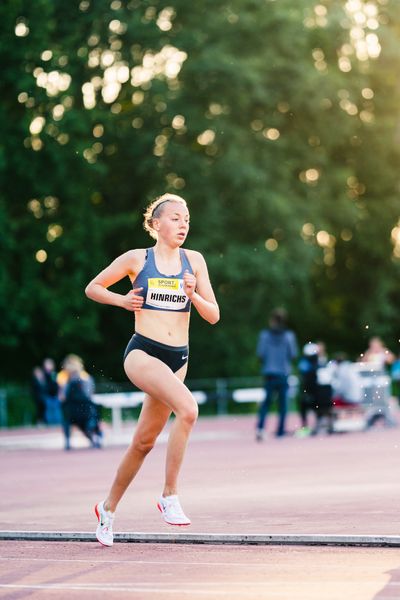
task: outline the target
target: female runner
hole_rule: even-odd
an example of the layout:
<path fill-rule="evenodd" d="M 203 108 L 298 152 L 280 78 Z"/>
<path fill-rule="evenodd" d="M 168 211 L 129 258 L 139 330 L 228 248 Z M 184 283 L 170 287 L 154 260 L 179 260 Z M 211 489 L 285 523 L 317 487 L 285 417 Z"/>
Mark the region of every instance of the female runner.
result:
<path fill-rule="evenodd" d="M 213 325 L 219 321 L 219 309 L 209 278 L 205 261 L 200 252 L 182 249 L 189 230 L 189 212 L 184 198 L 171 194 L 165 194 L 149 205 L 144 216 L 144 227 L 156 241 L 154 247 L 128 251 L 117 258 L 88 284 L 85 294 L 96 302 L 118 306 L 135 313 L 135 333 L 129 342 L 124 355 L 124 369 L 131 382 L 146 394 L 133 439 L 119 466 L 108 496 L 94 507 L 98 521 L 96 536 L 101 545 L 113 545 L 112 525 L 116 508 L 124 493 L 138 472 L 143 462 L 173 412 L 175 416 L 168 439 L 164 488 L 157 505 L 167 523 L 173 525 L 190 525 L 190 521 L 181 508 L 177 494 L 177 482 L 189 435 L 198 415 L 197 403 L 184 383 L 188 361 L 188 334 L 191 303 L 195 306 L 201 317 Z M 108 288 L 128 275 L 134 288 L 125 295 L 112 292 Z"/>

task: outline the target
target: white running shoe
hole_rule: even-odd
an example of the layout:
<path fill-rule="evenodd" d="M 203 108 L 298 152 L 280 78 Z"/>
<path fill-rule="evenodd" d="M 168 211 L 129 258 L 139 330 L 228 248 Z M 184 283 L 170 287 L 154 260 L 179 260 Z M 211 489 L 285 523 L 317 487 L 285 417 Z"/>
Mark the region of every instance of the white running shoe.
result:
<path fill-rule="evenodd" d="M 114 514 L 110 511 L 106 511 L 104 508 L 104 500 L 96 505 L 94 509 L 98 520 L 98 525 L 96 531 L 96 538 L 102 545 L 107 546 L 113 546 L 113 531 L 112 527 L 114 518 Z"/>
<path fill-rule="evenodd" d="M 158 508 L 162 514 L 164 519 L 167 524 L 181 526 L 186 526 L 191 524 L 190 520 L 184 513 L 181 506 L 177 495 L 173 495 L 165 497 L 161 496 L 157 505 Z"/>

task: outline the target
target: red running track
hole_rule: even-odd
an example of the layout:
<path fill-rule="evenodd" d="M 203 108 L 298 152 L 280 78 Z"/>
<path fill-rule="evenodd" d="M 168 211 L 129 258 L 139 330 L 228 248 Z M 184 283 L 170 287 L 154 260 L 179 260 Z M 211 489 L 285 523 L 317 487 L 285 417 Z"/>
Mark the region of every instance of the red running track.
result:
<path fill-rule="evenodd" d="M 260 445 L 254 441 L 254 419 L 249 417 L 201 418 L 191 440 L 181 479 L 181 501 L 193 523 L 189 530 L 194 533 L 310 533 L 398 535 L 400 531 L 399 429 L 378 429 L 365 433 L 299 438 L 268 439 Z M 0 542 L 0 598 L 69 598 L 71 593 L 80 598 L 160 598 L 217 598 L 311 600 L 380 600 L 400 598 L 400 551 L 396 549 L 194 546 L 117 544 L 110 550 L 93 543 Z M 98 450 L 81 449 L 66 453 L 61 450 L 22 450 L 1 452 L 0 463 L 4 485 L 0 500 L 0 530 L 35 530 L 90 531 L 97 525 L 92 506 L 104 496 L 124 450 L 122 446 Z M 162 521 L 156 505 L 163 478 L 165 443 L 161 441 L 147 459 L 141 472 L 121 503 L 115 523 L 115 530 L 150 532 L 172 531 Z"/>

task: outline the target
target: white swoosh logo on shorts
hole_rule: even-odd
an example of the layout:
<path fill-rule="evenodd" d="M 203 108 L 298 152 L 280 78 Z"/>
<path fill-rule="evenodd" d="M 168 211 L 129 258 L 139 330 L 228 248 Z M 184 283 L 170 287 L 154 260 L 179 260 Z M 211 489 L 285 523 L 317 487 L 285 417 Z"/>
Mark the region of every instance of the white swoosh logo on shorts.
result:
<path fill-rule="evenodd" d="M 188 355 L 185 356 L 184 354 L 182 357 L 182 360 L 184 360 L 188 358 Z"/>

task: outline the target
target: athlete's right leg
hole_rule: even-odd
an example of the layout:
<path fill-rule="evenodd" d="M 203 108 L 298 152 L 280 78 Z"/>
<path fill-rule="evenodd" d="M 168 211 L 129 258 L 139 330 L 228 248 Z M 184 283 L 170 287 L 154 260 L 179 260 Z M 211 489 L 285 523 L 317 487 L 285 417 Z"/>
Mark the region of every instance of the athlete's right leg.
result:
<path fill-rule="evenodd" d="M 147 454 L 151 451 L 158 436 L 161 432 L 169 418 L 171 411 L 166 405 L 146 394 L 133 438 L 119 466 L 114 480 L 108 496 L 104 503 L 105 509 L 114 512 L 120 500 L 127 488 L 134 478 L 139 470 Z"/>
<path fill-rule="evenodd" d="M 174 374 L 169 367 L 157 359 L 140 350 L 135 349 L 129 353 L 125 361 L 124 368 L 130 380 L 147 394 L 133 439 L 120 465 L 115 479 L 105 504 L 105 509 L 114 512 L 120 499 L 139 470 L 145 457 L 152 448 L 158 436 L 164 427 L 172 411 L 181 425 L 181 437 L 185 438 L 178 449 L 183 455 L 175 458 L 177 471 L 179 471 L 188 436 L 197 417 L 197 405 L 193 397 L 178 375 Z"/>
<path fill-rule="evenodd" d="M 97 504 L 95 510 L 98 521 L 96 536 L 99 542 L 106 546 L 113 546 L 113 525 L 114 513 L 121 498 L 140 468 L 146 455 L 151 449 L 157 437 L 163 428 L 171 412 L 167 407 L 160 402 L 147 395 L 144 401 L 133 439 L 122 460 L 106 500 Z"/>

